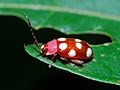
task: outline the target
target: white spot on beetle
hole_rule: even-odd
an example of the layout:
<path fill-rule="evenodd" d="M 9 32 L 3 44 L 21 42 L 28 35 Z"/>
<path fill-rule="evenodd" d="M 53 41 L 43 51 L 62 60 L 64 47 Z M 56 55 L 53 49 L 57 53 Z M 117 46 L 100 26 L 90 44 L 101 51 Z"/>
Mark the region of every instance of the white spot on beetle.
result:
<path fill-rule="evenodd" d="M 65 50 L 67 47 L 67 43 L 61 43 L 60 42 L 59 47 L 61 50 Z"/>
<path fill-rule="evenodd" d="M 70 50 L 68 54 L 70 57 L 74 57 L 76 54 L 75 50 L 73 49 L 71 50 Z"/>
<path fill-rule="evenodd" d="M 75 44 L 78 49 L 81 49 L 82 48 L 82 44 L 81 43 L 77 43 Z"/>
<path fill-rule="evenodd" d="M 66 38 L 58 38 L 58 41 L 66 41 Z"/>
<path fill-rule="evenodd" d="M 81 42 L 81 40 L 79 39 L 75 39 L 76 42 Z"/>
<path fill-rule="evenodd" d="M 92 51 L 91 48 L 88 48 L 86 54 L 86 55 L 88 58 L 92 55 Z"/>

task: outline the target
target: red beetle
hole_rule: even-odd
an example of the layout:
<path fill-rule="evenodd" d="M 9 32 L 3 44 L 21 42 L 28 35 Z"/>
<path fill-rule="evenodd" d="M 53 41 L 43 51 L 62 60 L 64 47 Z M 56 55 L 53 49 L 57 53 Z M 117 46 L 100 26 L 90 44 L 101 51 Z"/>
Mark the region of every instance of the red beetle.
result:
<path fill-rule="evenodd" d="M 61 38 L 55 39 L 51 41 L 47 42 L 49 43 L 44 44 L 41 46 L 38 45 L 38 42 L 32 30 L 30 20 L 29 22 L 29 18 L 28 20 L 30 28 L 30 30 L 32 33 L 33 37 L 35 40 L 35 42 L 39 49 L 42 54 L 47 56 L 48 55 L 53 55 L 52 61 L 57 54 L 58 54 L 62 60 L 66 60 L 76 64 L 82 64 L 85 62 L 83 61 L 90 60 L 93 56 L 93 51 L 89 44 L 82 40 L 74 38 Z M 50 68 L 52 63 L 49 66 Z"/>
<path fill-rule="evenodd" d="M 93 54 L 93 51 L 89 45 L 89 44 L 82 40 L 73 38 L 57 38 L 59 39 L 55 39 L 51 41 L 50 41 L 46 44 L 44 44 L 41 46 L 41 50 L 42 54 L 47 56 L 48 55 L 52 55 L 56 56 L 58 53 L 60 57 L 62 60 L 69 60 L 73 62 L 74 63 L 78 64 L 82 64 L 83 62 L 83 60 L 87 60 L 92 58 Z"/>

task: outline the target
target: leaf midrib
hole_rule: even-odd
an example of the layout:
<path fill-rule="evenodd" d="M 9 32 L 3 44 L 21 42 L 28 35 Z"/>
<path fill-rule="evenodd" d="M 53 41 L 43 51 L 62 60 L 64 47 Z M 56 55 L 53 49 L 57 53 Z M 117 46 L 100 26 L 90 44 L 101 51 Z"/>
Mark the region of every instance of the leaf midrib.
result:
<path fill-rule="evenodd" d="M 12 8 L 25 9 L 38 10 L 53 11 L 58 12 L 62 12 L 76 14 L 85 15 L 95 17 L 106 19 L 110 20 L 119 21 L 120 21 L 120 16 L 111 15 L 107 14 L 104 14 L 102 13 L 89 10 L 85 10 L 72 8 L 68 7 L 70 8 L 66 7 L 63 7 L 51 5 L 47 5 L 35 4 L 24 4 L 10 3 L 0 3 L 0 8 Z"/>

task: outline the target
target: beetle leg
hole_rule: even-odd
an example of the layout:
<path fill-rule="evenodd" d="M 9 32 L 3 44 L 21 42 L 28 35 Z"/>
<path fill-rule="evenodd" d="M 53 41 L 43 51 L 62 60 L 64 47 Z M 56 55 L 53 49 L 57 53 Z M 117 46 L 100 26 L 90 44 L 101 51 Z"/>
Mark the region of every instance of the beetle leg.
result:
<path fill-rule="evenodd" d="M 70 62 L 70 65 L 72 66 L 76 65 L 74 63 Z"/>
<path fill-rule="evenodd" d="M 50 64 L 48 66 L 50 69 L 53 63 L 53 61 L 50 61 Z"/>
<path fill-rule="evenodd" d="M 80 64 L 80 65 L 84 63 L 83 61 L 79 60 L 71 60 L 73 63 Z"/>
<path fill-rule="evenodd" d="M 54 54 L 53 55 L 51 59 L 54 60 L 57 54 L 56 53 Z"/>
<path fill-rule="evenodd" d="M 62 60 L 67 61 L 67 59 L 63 57 L 60 57 Z"/>
<path fill-rule="evenodd" d="M 55 58 L 57 54 L 56 53 L 54 54 L 53 55 L 51 59 L 50 64 L 48 66 L 50 69 L 52 65 Z"/>

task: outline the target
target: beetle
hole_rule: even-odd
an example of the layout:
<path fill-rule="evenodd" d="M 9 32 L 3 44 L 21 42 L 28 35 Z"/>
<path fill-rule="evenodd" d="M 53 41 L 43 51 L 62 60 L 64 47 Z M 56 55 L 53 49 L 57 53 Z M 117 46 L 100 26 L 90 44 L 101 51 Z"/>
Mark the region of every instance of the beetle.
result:
<path fill-rule="evenodd" d="M 27 18 L 30 30 L 32 33 L 32 35 L 35 41 L 35 43 L 42 54 L 43 56 L 47 56 L 52 55 L 52 59 L 50 64 L 49 65 L 50 68 L 52 64 L 54 59 L 57 56 L 55 55 L 59 55 L 59 57 L 63 60 L 68 61 L 74 64 L 78 64 L 82 65 L 85 61 L 92 59 L 93 55 L 93 51 L 89 44 L 86 42 L 82 40 L 74 38 L 66 38 L 62 37 L 57 39 L 54 39 L 45 44 L 44 44 L 40 46 L 39 45 L 39 44 L 34 34 L 32 29 L 31 24 L 28 18 Z"/>

